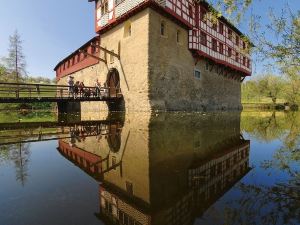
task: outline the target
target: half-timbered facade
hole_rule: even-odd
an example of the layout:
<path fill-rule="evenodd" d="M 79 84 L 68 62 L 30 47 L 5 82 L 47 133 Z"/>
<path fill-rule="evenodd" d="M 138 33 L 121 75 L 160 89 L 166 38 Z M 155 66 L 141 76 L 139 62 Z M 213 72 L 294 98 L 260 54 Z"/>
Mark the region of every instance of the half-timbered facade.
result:
<path fill-rule="evenodd" d="M 115 23 L 124 19 L 132 12 L 146 5 L 153 4 L 153 7 L 159 7 L 167 13 L 186 25 L 189 29 L 189 49 L 195 51 L 199 56 L 203 56 L 211 59 L 219 63 L 237 70 L 247 75 L 251 75 L 251 61 L 249 53 L 249 43 L 242 33 L 223 17 L 216 19 L 209 12 L 209 5 L 204 1 L 198 1 L 201 3 L 197 3 L 193 0 L 121 0 L 98 0 L 96 3 L 96 32 L 100 33 Z"/>
<path fill-rule="evenodd" d="M 91 85 L 97 79 L 108 86 L 117 85 L 122 92 L 124 100 L 123 108 L 133 111 L 173 110 L 212 110 L 241 109 L 241 91 L 240 84 L 246 77 L 251 75 L 252 65 L 249 51 L 251 44 L 245 36 L 224 17 L 216 17 L 210 12 L 211 8 L 207 2 L 190 0 L 88 0 L 95 3 L 95 29 L 97 36 L 60 62 L 56 67 L 57 78 L 60 83 L 66 83 L 66 77 L 71 74 L 78 80 L 82 80 Z M 112 72 L 117 80 L 111 83 Z"/>

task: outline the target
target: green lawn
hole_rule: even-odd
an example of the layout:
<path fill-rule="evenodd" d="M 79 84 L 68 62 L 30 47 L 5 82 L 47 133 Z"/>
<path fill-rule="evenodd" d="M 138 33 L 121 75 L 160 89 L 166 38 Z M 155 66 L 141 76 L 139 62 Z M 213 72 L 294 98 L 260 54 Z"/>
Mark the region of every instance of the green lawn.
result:
<path fill-rule="evenodd" d="M 273 104 L 272 99 L 268 97 L 264 97 L 260 98 L 256 98 L 248 99 L 242 98 L 242 104 Z M 282 103 L 286 102 L 286 100 L 282 98 L 278 98 L 276 102 L 278 104 L 284 104 Z"/>
<path fill-rule="evenodd" d="M 10 112 L 12 111 L 8 111 L 6 112 L 0 112 L 0 123 L 5 123 L 23 122 L 53 122 L 57 120 L 56 115 L 54 112 L 31 112 L 25 115 L 26 114 L 22 114 L 18 111 L 16 111 Z"/>

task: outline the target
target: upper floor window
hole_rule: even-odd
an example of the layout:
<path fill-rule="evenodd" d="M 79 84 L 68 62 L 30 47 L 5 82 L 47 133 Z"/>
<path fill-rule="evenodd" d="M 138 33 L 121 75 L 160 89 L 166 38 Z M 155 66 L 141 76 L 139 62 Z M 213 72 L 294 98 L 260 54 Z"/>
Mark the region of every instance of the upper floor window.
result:
<path fill-rule="evenodd" d="M 91 46 L 91 52 L 93 55 L 96 51 L 96 47 L 95 46 Z"/>
<path fill-rule="evenodd" d="M 213 22 L 212 27 L 213 30 L 217 31 L 217 23 L 215 22 Z"/>
<path fill-rule="evenodd" d="M 212 39 L 212 49 L 213 51 L 217 51 L 217 40 L 216 39 Z"/>
<path fill-rule="evenodd" d="M 239 53 L 237 51 L 236 54 L 235 61 L 238 62 L 239 62 Z"/>
<path fill-rule="evenodd" d="M 160 33 L 162 36 L 166 36 L 166 25 L 165 21 L 161 21 Z"/>
<path fill-rule="evenodd" d="M 123 0 L 115 0 L 115 5 L 116 5 L 120 4 Z"/>
<path fill-rule="evenodd" d="M 239 46 L 239 37 L 240 36 L 236 35 L 236 45 Z"/>
<path fill-rule="evenodd" d="M 232 55 L 232 50 L 229 46 L 228 48 L 228 57 L 231 57 Z"/>
<path fill-rule="evenodd" d="M 223 54 L 224 52 L 224 47 L 223 43 L 219 43 L 219 50 L 220 54 Z"/>
<path fill-rule="evenodd" d="M 192 5 L 189 4 L 189 15 L 192 19 L 193 17 L 193 10 Z"/>
<path fill-rule="evenodd" d="M 202 45 L 207 46 L 207 36 L 205 32 L 201 32 L 200 37 L 200 41 Z"/>
<path fill-rule="evenodd" d="M 219 23 L 219 33 L 222 34 L 223 34 L 224 30 L 224 26 L 223 23 Z"/>
<path fill-rule="evenodd" d="M 202 7 L 200 10 L 200 19 L 201 21 L 205 21 L 206 13 L 206 12 Z"/>
<path fill-rule="evenodd" d="M 243 56 L 243 65 L 246 66 L 246 58 L 247 57 Z"/>
<path fill-rule="evenodd" d="M 228 29 L 228 39 L 231 40 L 232 40 L 232 30 Z"/>
<path fill-rule="evenodd" d="M 103 2 L 101 6 L 101 15 L 103 15 L 107 13 L 108 11 L 108 1 L 107 0 Z"/>
<path fill-rule="evenodd" d="M 124 37 L 128 37 L 131 36 L 132 32 L 132 27 L 130 22 L 128 21 L 127 21 L 124 26 Z"/>

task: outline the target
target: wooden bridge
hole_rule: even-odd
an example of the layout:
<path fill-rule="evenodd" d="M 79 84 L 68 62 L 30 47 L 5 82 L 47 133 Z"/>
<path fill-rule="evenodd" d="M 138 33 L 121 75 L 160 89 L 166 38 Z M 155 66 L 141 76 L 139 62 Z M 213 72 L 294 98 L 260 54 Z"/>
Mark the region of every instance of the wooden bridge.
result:
<path fill-rule="evenodd" d="M 60 85 L 42 84 L 16 83 L 0 83 L 0 103 L 23 103 L 46 102 L 72 102 L 95 101 L 109 101 L 113 102 L 122 98 L 121 88 L 109 87 L 101 87 L 99 90 L 95 87 L 86 86 L 82 88 L 75 86 Z"/>

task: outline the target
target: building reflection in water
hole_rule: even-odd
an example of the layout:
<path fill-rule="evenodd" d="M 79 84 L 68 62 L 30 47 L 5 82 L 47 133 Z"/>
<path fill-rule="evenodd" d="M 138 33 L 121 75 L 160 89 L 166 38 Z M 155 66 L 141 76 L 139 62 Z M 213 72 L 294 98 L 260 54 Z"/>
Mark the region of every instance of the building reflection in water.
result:
<path fill-rule="evenodd" d="M 235 184 L 250 171 L 249 162 L 250 141 L 244 139 L 240 133 L 240 113 L 209 114 L 205 115 L 197 114 L 175 114 L 147 115 L 126 115 L 126 119 L 121 121 L 115 120 L 100 127 L 99 135 L 91 137 L 84 137 L 85 132 L 80 130 L 69 139 L 59 140 L 59 150 L 62 155 L 94 178 L 99 181 L 99 201 L 100 209 L 95 215 L 106 224 L 133 224 L 138 225 L 155 224 L 176 224 L 180 225 L 191 224 L 230 189 Z"/>

